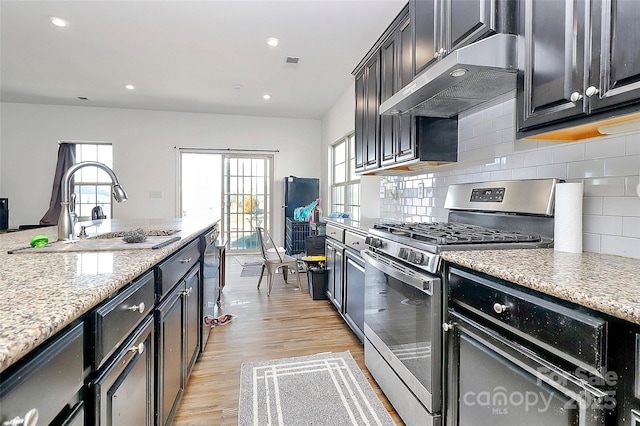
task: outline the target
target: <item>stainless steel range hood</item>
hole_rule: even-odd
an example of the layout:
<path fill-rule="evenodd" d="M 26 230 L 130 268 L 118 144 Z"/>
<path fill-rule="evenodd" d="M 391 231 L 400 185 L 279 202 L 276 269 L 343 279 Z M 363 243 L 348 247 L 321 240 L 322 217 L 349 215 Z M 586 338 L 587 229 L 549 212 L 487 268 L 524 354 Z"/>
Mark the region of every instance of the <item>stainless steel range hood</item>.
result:
<path fill-rule="evenodd" d="M 510 34 L 497 34 L 456 50 L 415 78 L 411 83 L 380 105 L 379 111 L 380 115 L 411 115 L 447 118 L 513 90 L 516 88 L 517 58 L 517 36 Z"/>

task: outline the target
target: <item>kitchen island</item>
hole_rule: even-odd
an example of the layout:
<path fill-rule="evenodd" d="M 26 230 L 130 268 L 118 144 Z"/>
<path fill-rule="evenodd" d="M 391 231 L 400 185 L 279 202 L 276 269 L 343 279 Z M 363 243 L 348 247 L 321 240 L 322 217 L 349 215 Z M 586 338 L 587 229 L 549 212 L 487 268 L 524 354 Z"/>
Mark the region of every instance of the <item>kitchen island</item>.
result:
<path fill-rule="evenodd" d="M 552 249 L 520 249 L 516 250 L 495 250 L 449 251 L 442 252 L 442 259 L 494 277 L 502 279 L 590 309 L 610 315 L 640 325 L 640 288 L 639 284 L 640 270 L 640 259 L 628 258 L 588 252 L 578 253 L 559 252 Z"/>

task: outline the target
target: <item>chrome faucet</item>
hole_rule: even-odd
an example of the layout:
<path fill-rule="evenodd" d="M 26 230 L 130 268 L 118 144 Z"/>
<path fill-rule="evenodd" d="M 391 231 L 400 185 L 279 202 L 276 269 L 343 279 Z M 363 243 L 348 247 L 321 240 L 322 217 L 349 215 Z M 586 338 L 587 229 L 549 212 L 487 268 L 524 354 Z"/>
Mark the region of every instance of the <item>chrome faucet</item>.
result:
<path fill-rule="evenodd" d="M 97 167 L 105 171 L 110 177 L 112 181 L 112 195 L 117 202 L 127 201 L 128 197 L 125 191 L 120 185 L 119 181 L 113 170 L 104 164 L 97 162 L 88 161 L 74 164 L 67 170 L 62 179 L 61 208 L 58 224 L 58 240 L 76 240 L 75 224 L 77 223 L 77 216 L 75 213 L 75 195 L 71 191 L 71 178 L 78 170 L 84 167 L 91 166 Z"/>

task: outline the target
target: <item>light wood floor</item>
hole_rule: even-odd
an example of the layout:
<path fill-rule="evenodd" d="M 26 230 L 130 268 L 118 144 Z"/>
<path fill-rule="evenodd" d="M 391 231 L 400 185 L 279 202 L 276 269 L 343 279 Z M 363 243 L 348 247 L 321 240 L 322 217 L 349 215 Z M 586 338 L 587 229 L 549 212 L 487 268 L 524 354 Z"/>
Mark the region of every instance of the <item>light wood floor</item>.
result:
<path fill-rule="evenodd" d="M 302 291 L 297 291 L 295 276 L 290 277 L 288 285 L 284 283 L 281 276 L 277 276 L 270 297 L 266 296 L 266 278 L 262 284 L 260 290 L 256 289 L 258 277 L 240 277 L 242 266 L 234 256 L 228 256 L 226 282 L 222 297 L 222 314 L 228 313 L 238 315 L 230 324 L 213 328 L 204 352 L 194 367 L 173 424 L 178 425 L 237 425 L 240 369 L 243 362 L 248 362 L 314 354 L 329 351 L 333 352 L 350 351 L 385 406 L 398 425 L 404 425 L 371 377 L 364 364 L 363 346 L 343 321 L 333 306 L 327 301 L 314 301 L 309 297 L 305 275 L 301 273 Z"/>

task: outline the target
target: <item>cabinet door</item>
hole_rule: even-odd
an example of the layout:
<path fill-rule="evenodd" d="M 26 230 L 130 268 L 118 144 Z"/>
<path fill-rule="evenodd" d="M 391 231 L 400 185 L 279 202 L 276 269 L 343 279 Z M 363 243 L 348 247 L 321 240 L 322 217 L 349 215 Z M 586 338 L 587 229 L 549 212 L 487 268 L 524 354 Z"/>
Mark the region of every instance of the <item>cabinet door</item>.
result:
<path fill-rule="evenodd" d="M 413 66 L 412 26 L 410 17 L 406 17 L 408 18 L 402 23 L 397 31 L 398 57 L 397 63 L 398 67 L 397 75 L 398 81 L 396 92 L 400 90 L 411 82 L 414 75 Z M 416 158 L 416 147 L 414 130 L 415 126 L 415 116 L 396 116 L 395 119 L 397 123 L 397 143 L 396 162 L 406 161 Z"/>
<path fill-rule="evenodd" d="M 332 301 L 336 307 L 338 311 L 342 313 L 343 307 L 342 302 L 343 304 L 343 249 L 340 247 L 335 250 L 334 255 L 334 263 L 333 267 L 334 281 L 334 292 Z"/>
<path fill-rule="evenodd" d="M 518 126 L 519 130 L 586 113 L 583 89 L 585 78 L 585 0 L 563 0 L 561 1 L 525 1 L 525 21 L 524 25 L 525 55 L 524 74 L 519 103 Z"/>
<path fill-rule="evenodd" d="M 446 39 L 445 46 L 447 53 L 479 40 L 496 31 L 496 9 L 497 5 L 495 0 L 469 0 L 463 1 L 445 0 L 446 7 L 445 14 L 445 19 Z"/>
<path fill-rule="evenodd" d="M 413 52 L 415 76 L 437 61 L 436 55 L 441 38 L 439 33 L 441 17 L 442 13 L 440 0 L 410 0 L 409 4 L 412 26 L 414 51 Z"/>
<path fill-rule="evenodd" d="M 398 35 L 394 33 L 389 38 L 382 46 L 381 50 L 380 75 L 380 91 L 381 103 L 390 98 L 398 89 L 398 78 L 397 74 L 399 70 L 398 54 L 399 52 Z M 398 121 L 395 116 L 388 115 L 380 116 L 380 164 L 385 165 L 395 162 L 397 141 L 397 127 Z"/>
<path fill-rule="evenodd" d="M 640 43 L 640 33 L 637 26 L 640 21 L 640 7 L 636 1 L 604 0 L 594 2 L 592 11 L 593 23 L 592 61 L 591 63 L 592 73 L 588 88 L 585 92 L 589 99 L 589 105 L 590 111 L 608 107 L 627 102 L 637 102 L 640 97 L 640 51 L 638 47 Z"/>
<path fill-rule="evenodd" d="M 153 426 L 154 422 L 154 347 L 153 318 L 150 314 L 139 328 L 125 344 L 118 355 L 103 370 L 99 375 L 94 384 L 96 413 L 96 424 L 103 426 L 119 425 L 124 424 Z"/>
<path fill-rule="evenodd" d="M 183 391 L 184 375 L 184 319 L 183 308 L 184 284 L 177 286 L 166 298 L 164 302 L 157 309 L 157 381 L 157 408 L 158 424 L 163 425 L 169 425 Z"/>
<path fill-rule="evenodd" d="M 364 159 L 366 169 L 376 168 L 378 165 L 378 152 L 380 136 L 379 135 L 379 117 L 380 93 L 379 89 L 380 75 L 380 57 L 378 52 L 369 61 L 365 66 L 366 108 L 364 125 L 365 145 L 366 149 Z"/>
<path fill-rule="evenodd" d="M 355 170 L 360 171 L 364 170 L 365 142 L 365 72 L 364 68 L 355 78 L 355 161 Z"/>
<path fill-rule="evenodd" d="M 334 254 L 335 250 L 332 244 L 327 241 L 325 247 L 326 266 L 327 276 L 327 295 L 330 301 L 333 299 L 335 278 L 334 277 L 334 266 L 333 268 L 334 260 Z"/>
<path fill-rule="evenodd" d="M 186 319 L 185 323 L 186 329 L 185 331 L 186 357 L 185 385 L 186 379 L 189 375 L 197 359 L 199 352 L 199 335 L 202 322 L 198 311 L 199 303 L 200 273 L 199 267 L 194 267 L 189 275 L 185 279 L 185 285 L 184 298 Z"/>
<path fill-rule="evenodd" d="M 345 319 L 359 339 L 363 342 L 364 336 L 364 276 L 365 272 L 364 267 L 364 261 L 360 259 L 349 251 L 345 251 L 345 280 L 344 284 L 345 292 Z"/>

